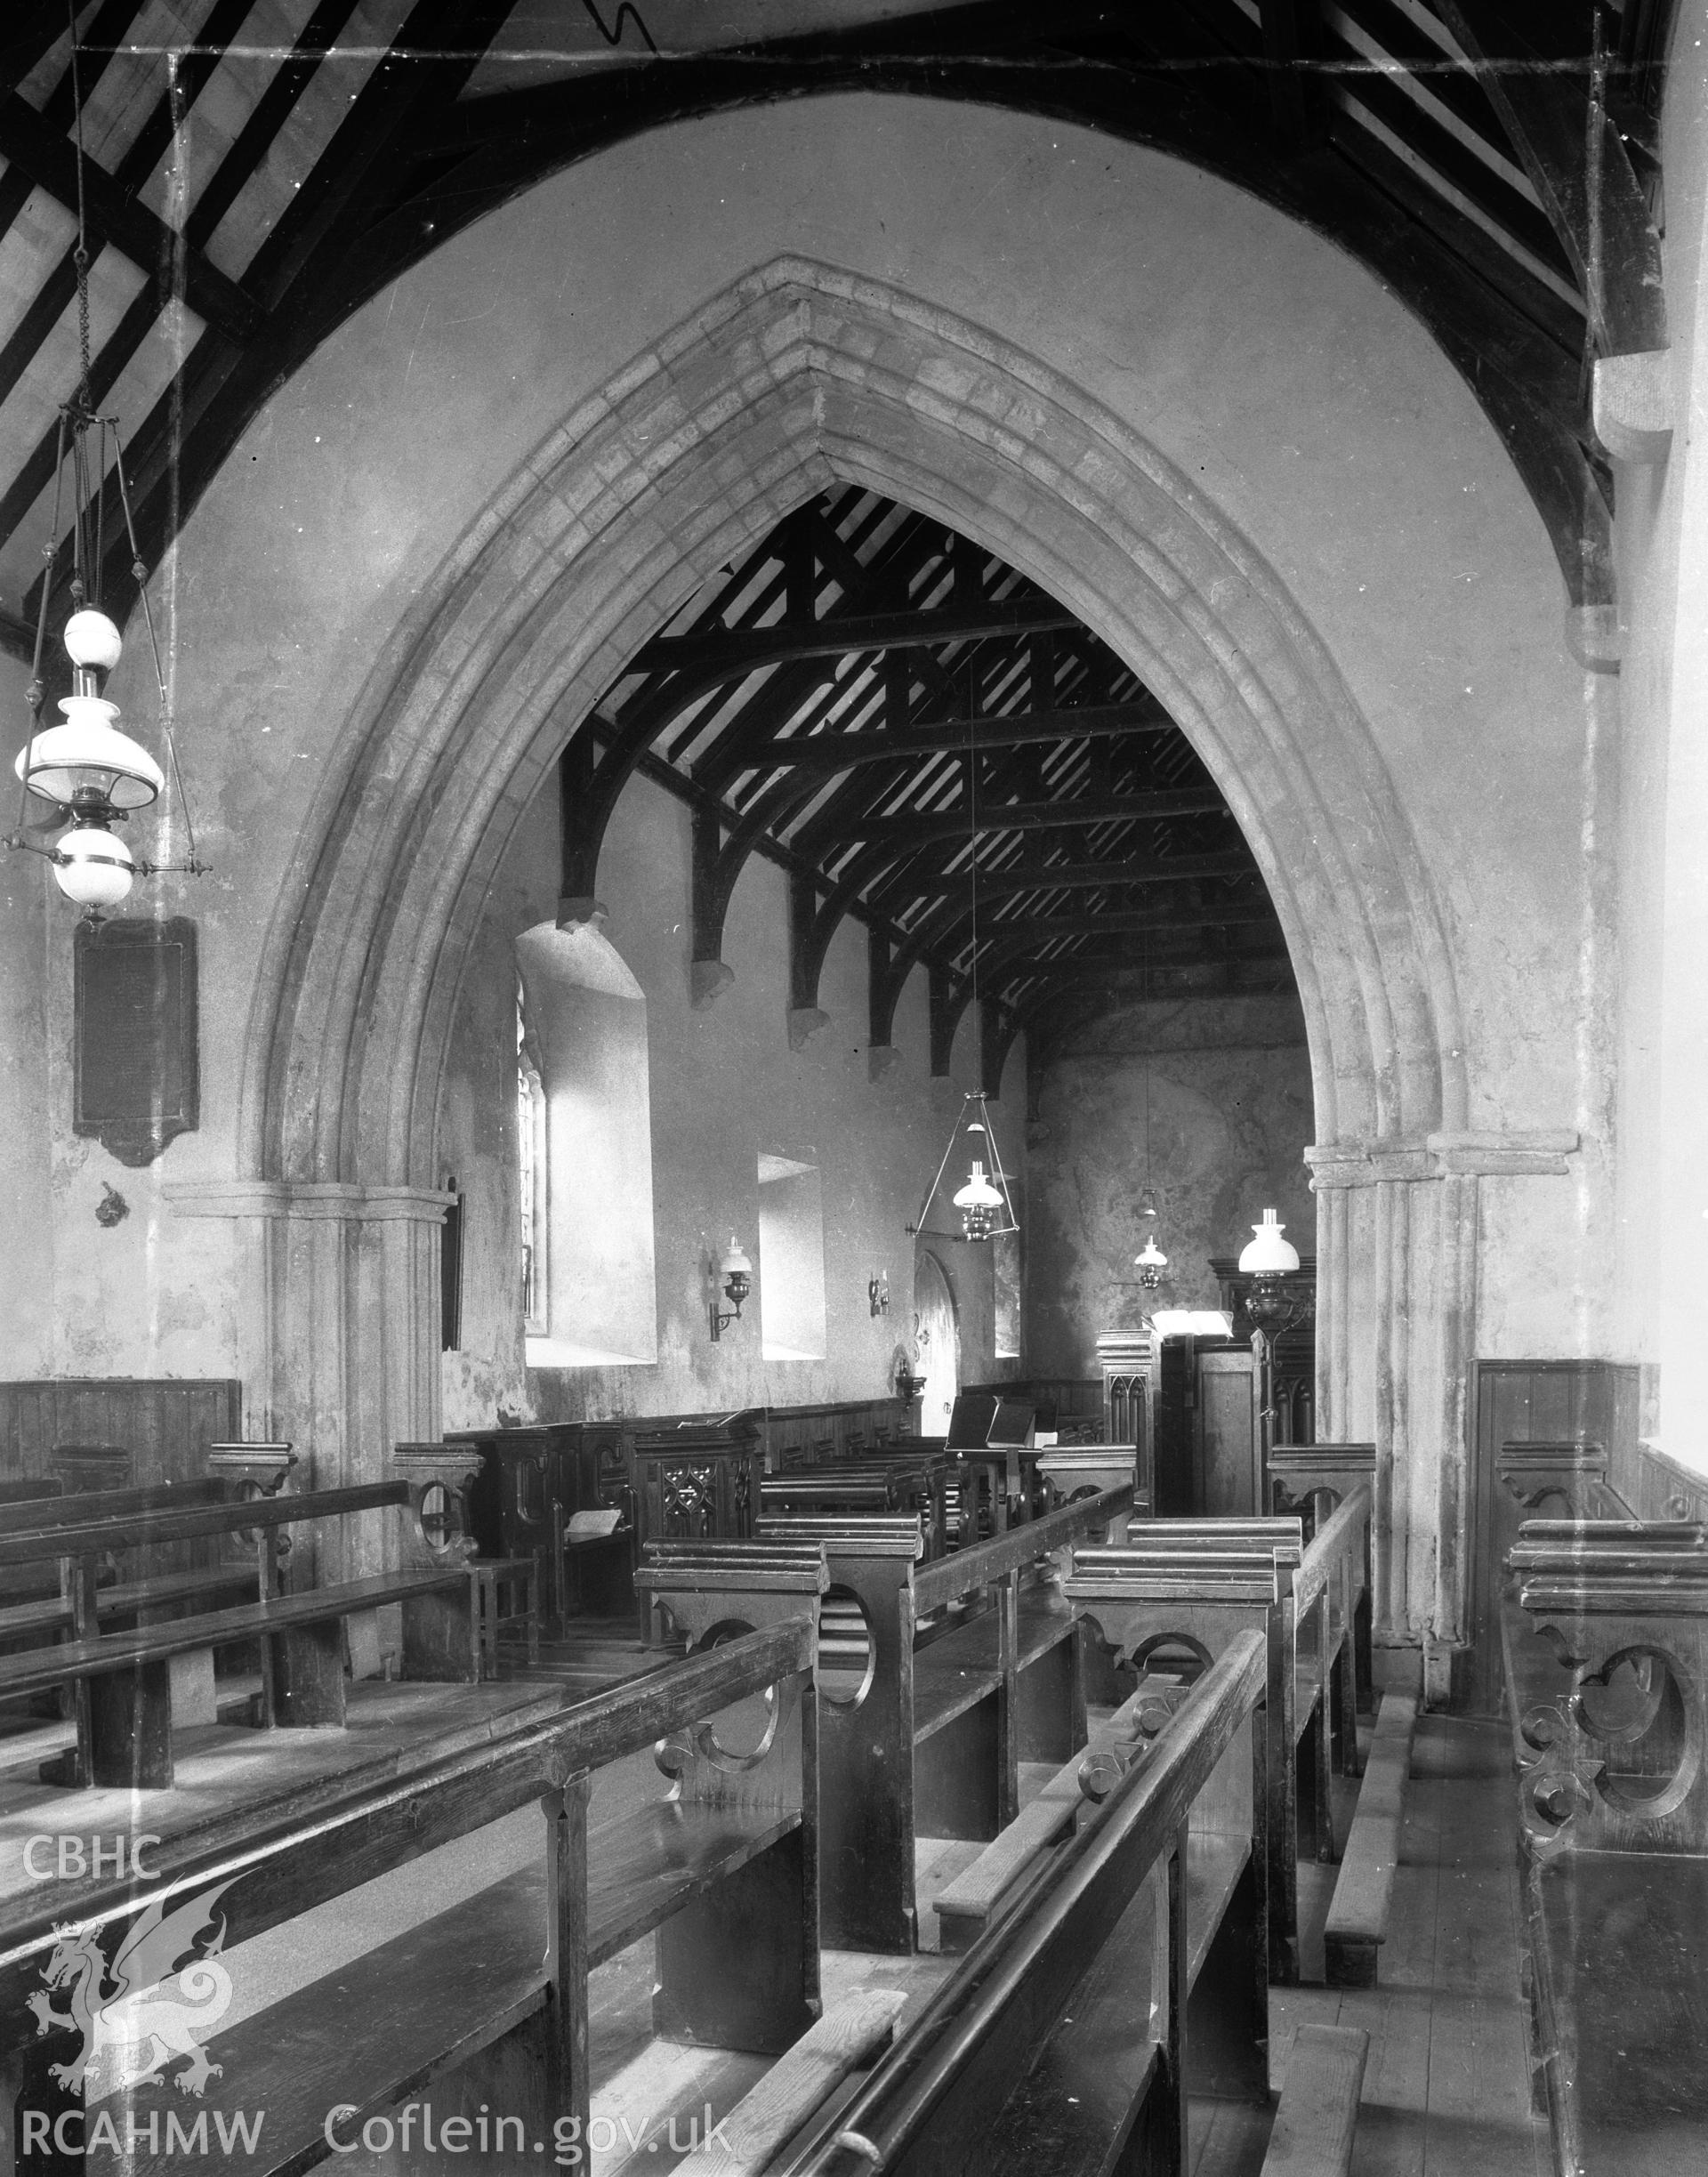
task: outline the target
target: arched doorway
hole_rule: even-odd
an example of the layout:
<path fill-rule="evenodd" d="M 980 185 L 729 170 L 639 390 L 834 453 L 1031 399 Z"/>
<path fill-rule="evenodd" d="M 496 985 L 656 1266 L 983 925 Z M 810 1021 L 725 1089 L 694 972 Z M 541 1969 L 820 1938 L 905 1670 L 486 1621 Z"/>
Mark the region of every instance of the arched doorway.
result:
<path fill-rule="evenodd" d="M 960 1352 L 958 1319 L 950 1285 L 944 1270 L 930 1249 L 916 1249 L 914 1270 L 914 1341 L 918 1367 L 926 1379 L 921 1399 L 920 1433 L 927 1437 L 945 1435 L 960 1379 Z"/>

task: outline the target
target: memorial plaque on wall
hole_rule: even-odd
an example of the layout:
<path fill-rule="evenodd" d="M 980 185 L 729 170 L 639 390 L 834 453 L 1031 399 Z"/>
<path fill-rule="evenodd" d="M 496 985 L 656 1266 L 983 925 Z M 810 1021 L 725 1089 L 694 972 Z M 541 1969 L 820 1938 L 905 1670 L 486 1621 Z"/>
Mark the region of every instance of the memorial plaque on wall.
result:
<path fill-rule="evenodd" d="M 74 1132 L 97 1137 L 119 1161 L 136 1166 L 151 1162 L 178 1133 L 198 1126 L 198 1047 L 196 928 L 187 917 L 165 920 L 115 920 L 77 926 L 75 941 L 76 1055 Z"/>

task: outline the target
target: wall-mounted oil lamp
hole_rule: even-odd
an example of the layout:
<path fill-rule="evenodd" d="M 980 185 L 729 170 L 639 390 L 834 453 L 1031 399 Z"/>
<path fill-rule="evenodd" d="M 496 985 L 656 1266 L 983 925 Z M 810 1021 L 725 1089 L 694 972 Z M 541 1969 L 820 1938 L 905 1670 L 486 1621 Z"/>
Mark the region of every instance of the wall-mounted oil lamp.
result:
<path fill-rule="evenodd" d="M 887 1315 L 890 1308 L 890 1291 L 886 1269 L 877 1273 L 868 1280 L 868 1298 L 870 1313 L 873 1318 Z"/>
<path fill-rule="evenodd" d="M 751 1294 L 753 1265 L 733 1235 L 718 1265 L 718 1273 L 722 1281 L 722 1291 L 732 1304 L 730 1311 L 721 1311 L 715 1298 L 710 1304 L 710 1335 L 713 1342 L 719 1342 L 727 1325 L 740 1318 L 743 1304 Z"/>
<path fill-rule="evenodd" d="M 927 1377 L 910 1367 L 906 1353 L 898 1355 L 894 1375 L 894 1381 L 897 1396 L 905 1402 L 910 1402 L 921 1395 L 926 1386 Z"/>

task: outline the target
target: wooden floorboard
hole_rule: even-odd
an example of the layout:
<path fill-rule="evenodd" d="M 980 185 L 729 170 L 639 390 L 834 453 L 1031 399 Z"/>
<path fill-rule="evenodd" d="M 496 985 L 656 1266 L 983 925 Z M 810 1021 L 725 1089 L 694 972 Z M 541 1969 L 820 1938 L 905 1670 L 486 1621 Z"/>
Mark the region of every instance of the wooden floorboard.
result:
<path fill-rule="evenodd" d="M 1389 1935 L 1382 1949 L 1378 1988 L 1340 1991 L 1309 1986 L 1271 1992 L 1271 2084 L 1279 2090 L 1296 2028 L 1309 2020 L 1361 2027 L 1371 2036 L 1352 2177 L 1551 2177 L 1551 2156 L 1546 2124 L 1532 2108 L 1527 2025 L 1519 1979 L 1519 1912 L 1508 1735 L 1499 1724 L 1430 1715 L 1420 1718 Z M 1195 2177 L 1250 2177 L 1249 2142 L 1218 2113 L 1194 2139 Z M 1307 1910 L 1301 1941 L 1306 1962 L 1320 1969 L 1320 1919 L 1312 1958 Z M 1301 1907 L 1320 1886 L 1324 1870 L 1301 1869 Z"/>

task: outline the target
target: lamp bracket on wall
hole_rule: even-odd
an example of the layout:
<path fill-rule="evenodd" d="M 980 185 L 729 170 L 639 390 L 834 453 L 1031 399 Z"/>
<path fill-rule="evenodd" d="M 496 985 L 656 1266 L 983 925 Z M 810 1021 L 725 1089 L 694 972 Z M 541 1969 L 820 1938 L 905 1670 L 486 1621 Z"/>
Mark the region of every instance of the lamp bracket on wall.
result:
<path fill-rule="evenodd" d="M 743 1305 L 752 1292 L 752 1263 L 733 1235 L 719 1263 L 718 1271 L 722 1279 L 722 1293 L 733 1303 L 728 1311 L 721 1310 L 715 1297 L 709 1305 L 709 1323 L 711 1342 L 719 1342 L 729 1325 L 740 1318 Z"/>

